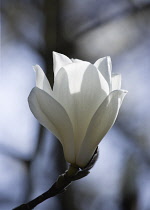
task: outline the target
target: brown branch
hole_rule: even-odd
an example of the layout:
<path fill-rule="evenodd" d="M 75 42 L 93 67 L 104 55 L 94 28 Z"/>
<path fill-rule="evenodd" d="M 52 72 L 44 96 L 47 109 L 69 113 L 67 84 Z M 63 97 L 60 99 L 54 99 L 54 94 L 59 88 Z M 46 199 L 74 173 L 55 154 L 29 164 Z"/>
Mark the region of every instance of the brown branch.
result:
<path fill-rule="evenodd" d="M 53 197 L 65 191 L 72 181 L 75 181 L 84 177 L 88 175 L 90 172 L 89 170 L 94 166 L 98 158 L 99 153 L 97 148 L 91 159 L 87 165 L 87 166 L 81 169 L 79 167 L 72 165 L 70 165 L 69 169 L 63 174 L 59 176 L 57 180 L 52 186 L 49 190 L 37 197 L 31 201 L 25 204 L 23 204 L 13 209 L 14 210 L 31 210 L 39 204 L 48 199 L 49 198 Z"/>
<path fill-rule="evenodd" d="M 80 170 L 77 168 L 75 168 L 71 166 L 68 171 L 63 174 L 60 176 L 59 176 L 58 180 L 54 183 L 50 189 L 36 198 L 29 202 L 25 204 L 21 204 L 23 205 L 17 207 L 14 209 L 12 210 L 30 210 L 37 206 L 37 205 L 41 203 L 47 199 L 52 197 L 62 192 L 64 192 L 65 188 L 66 188 L 71 184 L 72 178 L 75 176 L 70 176 L 69 172 L 73 169 L 73 175 L 74 175 Z"/>

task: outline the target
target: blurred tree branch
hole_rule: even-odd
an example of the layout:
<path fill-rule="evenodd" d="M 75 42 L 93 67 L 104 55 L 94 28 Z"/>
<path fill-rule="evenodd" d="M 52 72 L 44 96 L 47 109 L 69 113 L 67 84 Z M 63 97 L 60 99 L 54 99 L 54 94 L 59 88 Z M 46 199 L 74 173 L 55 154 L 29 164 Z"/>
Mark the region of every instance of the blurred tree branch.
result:
<path fill-rule="evenodd" d="M 96 20 L 89 22 L 79 29 L 78 30 L 77 32 L 73 34 L 72 39 L 76 39 L 82 36 L 83 36 L 96 28 L 102 26 L 122 17 L 125 17 L 129 15 L 137 15 L 137 14 L 145 12 L 150 10 L 150 5 L 149 3 L 141 4 L 135 4 L 130 1 L 130 7 L 126 8 L 123 9 L 118 12 L 103 19 L 99 19 L 97 18 Z"/>
<path fill-rule="evenodd" d="M 3 19 L 6 21 L 9 26 L 10 30 L 12 30 L 18 40 L 24 43 L 30 47 L 31 49 L 32 50 L 37 53 L 42 54 L 42 50 L 40 46 L 36 45 L 31 39 L 27 37 L 25 33 L 23 32 L 19 26 L 19 22 L 17 25 L 17 22 L 16 17 L 15 17 L 10 13 L 8 8 L 4 6 L 6 4 L 2 4 L 1 11 Z"/>
<path fill-rule="evenodd" d="M 137 210 L 138 208 L 138 194 L 137 183 L 138 169 L 139 167 L 138 162 L 134 156 L 133 157 L 133 154 L 127 159 L 126 164 L 124 168 L 124 171 L 122 179 L 122 183 L 120 195 L 121 201 L 121 209 L 124 210 Z"/>
<path fill-rule="evenodd" d="M 133 149 L 134 147 L 137 152 L 138 150 L 138 154 L 141 160 L 145 163 L 150 166 L 150 158 L 149 149 L 147 148 L 142 147 L 142 146 L 139 142 L 141 141 L 141 137 L 144 141 L 144 136 L 142 136 L 142 137 L 135 133 L 131 132 L 127 125 L 125 127 L 123 122 L 116 122 L 117 129 L 121 131 L 126 137 L 129 141 L 128 141 L 131 146 L 132 144 Z"/>

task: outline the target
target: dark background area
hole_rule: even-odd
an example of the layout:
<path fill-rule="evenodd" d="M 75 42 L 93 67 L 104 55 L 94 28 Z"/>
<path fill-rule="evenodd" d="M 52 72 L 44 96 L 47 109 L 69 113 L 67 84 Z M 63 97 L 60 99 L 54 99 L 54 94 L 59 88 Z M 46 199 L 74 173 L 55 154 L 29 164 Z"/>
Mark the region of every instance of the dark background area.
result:
<path fill-rule="evenodd" d="M 86 60 L 94 63 L 97 59 L 108 55 L 112 57 L 113 72 L 122 74 L 122 88 L 129 91 L 125 99 L 116 122 L 114 126 L 99 144 L 100 156 L 98 161 L 87 177 L 73 183 L 66 192 L 48 200 L 36 207 L 37 210 L 70 210 L 92 210 L 96 209 L 105 210 L 150 210 L 150 140 L 149 136 L 150 120 L 150 115 L 149 111 L 150 103 L 149 85 L 150 71 L 150 0 L 144 0 L 62 0 L 1 0 L 1 50 L 0 91 L 1 99 L 0 104 L 1 108 L 0 129 L 0 209 L 8 210 L 39 195 L 48 189 L 57 178 L 59 174 L 63 173 L 67 167 L 64 158 L 61 145 L 50 132 L 38 124 L 29 109 L 27 101 L 28 96 L 35 83 L 35 76 L 31 66 L 38 64 L 43 68 L 53 86 L 53 74 L 52 51 L 56 51 L 65 54 L 70 57 Z"/>

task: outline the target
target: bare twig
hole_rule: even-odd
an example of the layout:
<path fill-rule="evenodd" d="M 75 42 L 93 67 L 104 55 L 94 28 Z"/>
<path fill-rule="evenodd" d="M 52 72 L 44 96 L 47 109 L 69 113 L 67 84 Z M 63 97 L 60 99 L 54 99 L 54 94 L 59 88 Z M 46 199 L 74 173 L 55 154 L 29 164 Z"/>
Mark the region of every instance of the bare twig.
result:
<path fill-rule="evenodd" d="M 72 165 L 70 165 L 69 169 L 63 174 L 59 176 L 56 182 L 52 185 L 50 189 L 36 198 L 29 202 L 25 204 L 23 204 L 13 209 L 14 210 L 31 210 L 39 204 L 48 199 L 49 198 L 53 197 L 65 191 L 67 188 L 71 183 L 71 182 L 82 178 L 88 175 L 90 172 L 89 170 L 94 166 L 97 160 L 98 156 L 98 148 L 97 148 L 93 156 L 90 161 L 85 168 L 80 169 L 79 167 Z"/>

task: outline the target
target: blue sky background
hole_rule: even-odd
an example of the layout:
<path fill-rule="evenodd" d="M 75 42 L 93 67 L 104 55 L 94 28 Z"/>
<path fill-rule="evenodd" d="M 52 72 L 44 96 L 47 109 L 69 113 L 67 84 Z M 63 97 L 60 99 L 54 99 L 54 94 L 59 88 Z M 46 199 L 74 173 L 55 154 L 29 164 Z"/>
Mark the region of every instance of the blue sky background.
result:
<path fill-rule="evenodd" d="M 97 209 L 100 205 L 102 210 L 105 209 L 121 210 L 121 200 L 123 192 L 134 191 L 137 195 L 137 205 L 136 210 L 149 210 L 150 206 L 150 140 L 149 136 L 150 120 L 150 115 L 149 111 L 150 103 L 149 89 L 150 67 L 150 30 L 148 26 L 149 10 L 143 10 L 136 13 L 132 12 L 115 18 L 110 17 L 115 15 L 120 14 L 122 10 L 130 8 L 128 1 L 122 1 L 118 6 L 114 6 L 117 1 L 113 1 L 108 5 L 101 0 L 101 6 L 97 3 L 91 3 L 91 1 L 76 1 L 76 3 L 68 0 L 63 2 L 62 11 L 63 32 L 66 39 L 74 43 L 75 50 L 74 54 L 77 58 L 86 60 L 93 62 L 100 57 L 110 55 L 112 59 L 113 72 L 122 74 L 122 88 L 129 91 L 122 106 L 115 125 L 104 138 L 99 146 L 100 152 L 100 156 L 95 166 L 87 177 L 72 184 L 73 188 L 73 192 L 70 190 L 79 209 L 84 210 L 88 208 L 90 210 Z M 2 12 L 1 60 L 0 81 L 0 94 L 1 98 L 0 105 L 1 109 L 0 130 L 0 209 L 7 210 L 12 208 L 24 202 L 25 198 L 30 190 L 30 199 L 46 191 L 57 178 L 56 171 L 57 167 L 52 157 L 59 155 L 57 150 L 53 152 L 53 147 L 56 141 L 50 132 L 46 131 L 43 138 L 38 155 L 32 164 L 30 172 L 32 181 L 32 190 L 29 181 L 29 172 L 24 162 L 32 159 L 37 146 L 39 124 L 30 111 L 28 105 L 27 99 L 31 90 L 35 85 L 35 76 L 32 66 L 38 64 L 45 68 L 44 60 L 24 41 L 17 36 L 8 23 Z M 41 13 L 36 12 L 30 8 L 30 0 L 26 7 L 20 0 L 20 4 L 25 7 L 24 13 L 16 24 L 29 40 L 37 46 L 44 44 L 42 31 L 44 26 L 44 18 Z M 37 207 L 36 209 L 61 209 L 59 197 L 50 199 Z M 6 1 L 7 5 L 3 5 L 8 10 L 8 14 L 16 10 L 17 6 L 11 5 Z M 139 8 L 143 6 L 140 1 L 134 1 Z M 90 30 L 86 29 L 92 24 L 96 25 Z M 143 2 L 149 6 L 149 1 L 143 1 Z M 127 182 L 128 189 L 123 185 Z M 49 57 L 53 56 L 49 51 Z M 93 9 L 89 6 L 92 5 Z"/>

